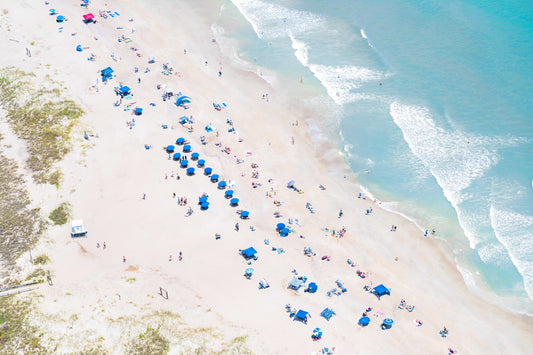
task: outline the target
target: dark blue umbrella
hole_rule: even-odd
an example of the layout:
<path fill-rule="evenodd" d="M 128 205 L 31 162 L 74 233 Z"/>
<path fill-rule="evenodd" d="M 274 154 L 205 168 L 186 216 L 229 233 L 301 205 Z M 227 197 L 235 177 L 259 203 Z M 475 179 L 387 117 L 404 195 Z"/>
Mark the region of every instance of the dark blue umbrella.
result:
<path fill-rule="evenodd" d="M 201 159 L 197 162 L 198 167 L 203 167 L 205 164 L 205 160 Z"/>
<path fill-rule="evenodd" d="M 208 208 L 209 206 L 209 202 L 205 202 L 201 203 L 201 209 L 205 209 L 204 210 Z"/>
<path fill-rule="evenodd" d="M 230 204 L 233 206 L 237 206 L 239 202 L 239 199 L 237 198 L 233 198 L 230 200 Z"/>
<path fill-rule="evenodd" d="M 249 217 L 249 212 L 247 211 L 242 210 L 240 214 L 241 218 L 245 218 Z"/>
<path fill-rule="evenodd" d="M 232 196 L 234 192 L 232 191 L 234 190 L 226 190 L 225 193 L 225 197 L 229 198 L 230 197 Z"/>
<path fill-rule="evenodd" d="M 193 160 L 197 160 L 199 157 L 199 153 L 195 152 L 191 154 L 191 159 Z"/>
<path fill-rule="evenodd" d="M 286 236 L 290 233 L 290 229 L 288 228 L 282 228 L 280 232 L 281 236 Z"/>
<path fill-rule="evenodd" d="M 183 152 L 190 152 L 191 150 L 191 146 L 189 145 L 185 145 L 183 148 Z"/>
<path fill-rule="evenodd" d="M 365 317 L 360 318 L 358 324 L 363 325 L 361 326 L 365 326 L 369 324 L 370 320 L 370 318 L 365 316 Z"/>
<path fill-rule="evenodd" d="M 166 148 L 167 152 L 171 153 L 172 152 L 173 152 L 175 148 L 174 145 L 168 145 Z"/>
<path fill-rule="evenodd" d="M 183 144 L 184 144 L 185 140 L 183 137 L 181 137 L 176 140 L 176 144 L 180 145 Z"/>
<path fill-rule="evenodd" d="M 181 156 L 181 154 L 177 152 L 178 153 L 174 153 L 173 155 L 173 159 L 175 160 L 179 160 L 179 159 Z"/>
<path fill-rule="evenodd" d="M 281 230 L 285 228 L 285 224 L 283 223 L 278 223 L 277 225 L 277 229 L 280 230 Z"/>
<path fill-rule="evenodd" d="M 183 160 L 180 162 L 180 166 L 183 167 L 187 167 L 188 163 L 188 162 L 187 160 Z"/>
<path fill-rule="evenodd" d="M 206 202 L 207 202 L 208 198 L 207 196 L 203 196 L 199 198 L 199 202 L 200 204 Z"/>
<path fill-rule="evenodd" d="M 222 189 L 226 187 L 226 182 L 224 181 L 220 181 L 218 184 L 218 188 Z"/>
<path fill-rule="evenodd" d="M 192 167 L 188 167 L 190 168 L 187 168 L 187 175 L 193 175 L 195 171 L 196 170 Z"/>
<path fill-rule="evenodd" d="M 204 169 L 204 174 L 206 175 L 210 175 L 212 171 L 212 168 L 208 167 Z"/>
<path fill-rule="evenodd" d="M 318 288 L 317 284 L 313 282 L 311 282 L 308 286 L 308 291 L 312 293 L 316 292 Z"/>
<path fill-rule="evenodd" d="M 211 181 L 215 182 L 218 181 L 219 177 L 219 175 L 217 174 L 213 174 L 211 177 Z"/>

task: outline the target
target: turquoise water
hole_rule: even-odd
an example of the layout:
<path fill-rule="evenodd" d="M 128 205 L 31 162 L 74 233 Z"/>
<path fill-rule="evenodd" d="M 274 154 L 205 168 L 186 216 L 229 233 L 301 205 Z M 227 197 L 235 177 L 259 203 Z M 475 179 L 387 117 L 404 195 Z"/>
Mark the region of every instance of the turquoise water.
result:
<path fill-rule="evenodd" d="M 496 2 L 456 0 L 442 1 L 385 0 L 372 2 L 353 0 L 322 1 L 318 0 L 230 0 L 220 1 L 221 13 L 213 29 L 246 61 L 278 89 L 324 111 L 325 120 L 316 123 L 345 152 L 347 162 L 360 182 L 389 208 L 414 218 L 423 229 L 436 229 L 438 237 L 447 241 L 468 284 L 481 281 L 512 310 L 533 314 L 533 120 L 533 3 L 516 1 Z"/>

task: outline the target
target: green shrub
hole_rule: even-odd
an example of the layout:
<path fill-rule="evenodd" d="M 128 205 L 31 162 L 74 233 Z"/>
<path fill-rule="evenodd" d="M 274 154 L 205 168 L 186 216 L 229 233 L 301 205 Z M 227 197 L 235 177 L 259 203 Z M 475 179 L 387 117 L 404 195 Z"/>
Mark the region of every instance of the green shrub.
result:
<path fill-rule="evenodd" d="M 62 225 L 68 222 L 69 219 L 71 214 L 71 206 L 68 202 L 64 202 L 61 204 L 55 209 L 50 213 L 49 218 L 57 225 Z"/>

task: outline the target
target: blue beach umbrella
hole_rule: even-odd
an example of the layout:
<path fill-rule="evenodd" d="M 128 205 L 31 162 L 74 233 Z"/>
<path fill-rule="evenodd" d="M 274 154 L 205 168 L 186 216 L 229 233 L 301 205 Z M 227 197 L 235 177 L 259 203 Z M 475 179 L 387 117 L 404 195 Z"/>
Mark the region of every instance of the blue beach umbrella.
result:
<path fill-rule="evenodd" d="M 199 157 L 199 153 L 195 152 L 191 154 L 191 159 L 193 160 L 197 160 Z"/>
<path fill-rule="evenodd" d="M 392 326 L 393 322 L 393 320 L 389 318 L 387 318 L 383 320 L 383 325 L 385 325 L 385 326 L 390 328 Z"/>
<path fill-rule="evenodd" d="M 240 213 L 241 218 L 243 218 L 244 219 L 249 217 L 249 212 L 244 210 Z"/>
<path fill-rule="evenodd" d="M 189 167 L 188 169 L 187 167 L 187 175 L 194 175 L 195 169 L 193 167 Z"/>
<path fill-rule="evenodd" d="M 232 197 L 234 192 L 232 191 L 234 190 L 226 190 L 225 193 L 225 197 L 228 198 Z"/>
<path fill-rule="evenodd" d="M 188 163 L 188 161 L 187 160 L 183 160 L 180 162 L 180 166 L 184 168 L 185 167 L 187 167 Z"/>
<path fill-rule="evenodd" d="M 174 145 L 169 145 L 166 147 L 166 151 L 170 153 L 174 152 L 175 148 Z"/>
<path fill-rule="evenodd" d="M 252 268 L 247 268 L 245 271 L 245 273 L 247 276 L 251 276 L 253 273 L 254 269 Z"/>
<path fill-rule="evenodd" d="M 315 282 L 311 282 L 308 286 L 308 291 L 311 293 L 313 293 L 317 291 L 318 287 L 316 283 Z"/>
<path fill-rule="evenodd" d="M 220 189 L 224 189 L 226 186 L 226 182 L 224 181 L 220 181 L 218 184 L 218 188 Z"/>
<path fill-rule="evenodd" d="M 184 144 L 185 140 L 183 137 L 181 137 L 176 140 L 176 144 L 180 145 Z"/>
<path fill-rule="evenodd" d="M 76 47 L 76 51 L 81 52 L 82 52 L 82 48 L 81 45 L 77 45 Z"/>
<path fill-rule="evenodd" d="M 237 198 L 232 198 L 230 201 L 231 206 L 237 206 L 239 202 L 239 199 Z"/>
<path fill-rule="evenodd" d="M 286 236 L 290 233 L 290 229 L 288 228 L 283 228 L 282 230 L 281 228 L 280 235 L 282 236 Z"/>
<path fill-rule="evenodd" d="M 360 318 L 358 324 L 363 326 L 367 326 L 369 324 L 370 320 L 370 318 L 365 316 L 365 317 Z"/>
<path fill-rule="evenodd" d="M 60 22 L 59 23 L 64 21 L 65 18 L 63 17 L 65 16 L 59 15 L 56 17 L 56 22 Z"/>
<path fill-rule="evenodd" d="M 213 182 L 217 182 L 219 178 L 219 175 L 217 174 L 213 174 L 211 177 L 211 181 Z"/>
<path fill-rule="evenodd" d="M 207 202 L 208 198 L 207 196 L 203 196 L 199 198 L 199 202 L 200 204 L 206 202 Z"/>
<path fill-rule="evenodd" d="M 198 167 L 203 167 L 205 164 L 205 160 L 201 159 L 197 162 Z"/>
<path fill-rule="evenodd" d="M 280 230 L 281 230 L 285 228 L 285 224 L 283 223 L 278 223 L 277 225 L 277 229 Z"/>
<path fill-rule="evenodd" d="M 204 169 L 204 174 L 206 175 L 210 175 L 212 172 L 212 168 L 208 167 Z"/>
<path fill-rule="evenodd" d="M 54 15 L 56 12 L 56 10 L 52 8 L 50 9 L 49 10 L 50 15 Z"/>
<path fill-rule="evenodd" d="M 209 202 L 205 202 L 201 203 L 201 209 L 206 210 L 204 209 L 208 209 L 209 205 Z"/>
<path fill-rule="evenodd" d="M 191 145 L 185 145 L 183 148 L 183 152 L 190 152 L 191 150 Z"/>
<path fill-rule="evenodd" d="M 320 328 L 315 328 L 313 331 L 313 337 L 318 338 L 322 337 L 322 333 L 323 334 Z"/>
<path fill-rule="evenodd" d="M 178 152 L 177 152 L 173 154 L 173 160 L 178 161 L 181 156 L 182 155 Z"/>

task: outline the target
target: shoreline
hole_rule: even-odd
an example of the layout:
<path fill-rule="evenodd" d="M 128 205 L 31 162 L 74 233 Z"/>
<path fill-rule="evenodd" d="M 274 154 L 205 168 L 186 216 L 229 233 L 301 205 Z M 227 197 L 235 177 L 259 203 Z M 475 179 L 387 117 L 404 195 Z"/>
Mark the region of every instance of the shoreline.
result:
<path fill-rule="evenodd" d="M 350 347 L 351 340 L 335 334 L 343 327 L 354 331 L 362 348 L 387 350 L 411 348 L 402 338 L 408 335 L 416 343 L 427 343 L 428 348 L 445 351 L 437 331 L 443 322 L 455 333 L 449 340 L 461 351 L 471 353 L 483 352 L 493 345 L 501 349 L 527 350 L 527 328 L 532 319 L 508 314 L 495 306 L 475 301 L 454 264 L 437 246 L 428 244 L 424 238 L 413 238 L 418 229 L 398 216 L 376 209 L 371 216 L 362 216 L 369 203 L 356 200 L 358 185 L 353 176 L 345 180 L 340 175 L 332 176 L 309 136 L 305 113 L 277 104 L 277 93 L 272 92 L 269 105 L 261 101 L 261 94 L 267 87 L 254 77 L 225 65 L 221 81 L 212 66 L 202 66 L 201 56 L 209 52 L 209 62 L 223 61 L 206 39 L 204 46 L 174 45 L 172 50 L 162 41 L 153 40 L 153 34 L 160 32 L 170 35 L 175 31 L 162 22 L 153 26 L 135 16 L 145 11 L 123 1 L 116 1 L 122 20 L 129 16 L 123 10 L 129 9 L 136 30 L 134 42 L 144 54 L 141 62 L 113 43 L 113 28 L 102 20 L 87 30 L 98 34 L 99 40 L 123 54 L 123 61 L 114 62 L 100 54 L 93 68 L 116 67 L 117 77 L 97 93 L 87 94 L 85 83 L 91 83 L 95 75 L 88 71 L 68 84 L 74 86 L 69 92 L 87 108 L 84 122 L 99 134 L 84 160 L 87 167 L 80 167 L 74 155 L 67 159 L 65 181 L 60 194 L 70 195 L 76 216 L 83 216 L 91 231 L 88 240 L 65 240 L 68 226 L 51 230 L 50 235 L 55 242 L 52 252 L 57 275 L 56 289 L 43 290 L 42 310 L 52 311 L 56 308 L 50 299 L 57 297 L 67 310 L 79 307 L 79 301 L 70 301 L 60 294 L 72 289 L 79 298 L 98 303 L 120 289 L 121 298 L 136 303 L 146 302 L 146 308 L 178 308 L 189 315 L 195 313 L 186 306 L 201 303 L 203 311 L 196 324 L 220 319 L 228 332 L 251 333 L 250 342 L 257 352 L 288 353 L 296 349 L 290 339 L 297 337 L 306 351 L 330 345 L 330 340 L 314 343 L 307 339 L 312 328 L 289 326 L 282 306 L 288 302 L 312 309 L 311 324 L 321 325 L 342 354 Z M 179 183 L 170 186 L 162 176 L 174 169 L 158 148 L 172 143 L 179 136 L 185 136 L 221 176 L 230 179 L 245 208 L 250 208 L 252 216 L 237 234 L 232 225 L 239 220 L 218 191 L 200 176 L 182 177 Z M 292 267 L 323 283 L 334 285 L 331 274 L 342 277 L 350 292 L 335 299 L 327 298 L 323 288 L 316 299 L 309 295 L 288 293 L 284 286 L 289 280 Z M 146 74 L 138 86 L 131 68 L 137 63 L 144 65 L 151 54 L 142 49 L 150 46 L 157 55 L 167 49 L 184 76 L 177 78 Z M 119 79 L 132 87 L 135 100 L 147 110 L 130 131 L 123 124 L 132 117 L 111 106 L 114 96 L 111 89 Z M 397 322 L 384 343 L 374 321 L 373 329 L 358 329 L 353 320 L 369 303 L 393 316 Z M 394 295 L 379 302 L 357 291 L 364 285 L 346 264 L 346 256 L 356 259 L 357 267 L 370 270 L 374 281 L 390 284 Z M 271 185 L 282 201 L 283 220 L 292 217 L 302 221 L 297 233 L 305 235 L 303 240 L 293 236 L 282 239 L 274 236 L 273 227 L 278 220 L 271 216 L 276 209 L 264 194 Z M 177 206 L 170 196 L 173 190 L 195 202 L 195 195 L 207 192 L 214 203 L 207 212 L 196 210 L 189 222 L 181 217 L 185 209 Z M 155 85 L 164 81 L 193 98 L 190 110 L 184 111 L 159 100 Z M 245 265 L 235 254 L 236 249 L 254 245 L 261 255 L 251 284 L 240 275 Z M 482 348 L 476 348 L 475 339 L 486 342 L 491 328 L 475 318 L 476 310 L 494 312 L 484 318 L 489 324 L 504 323 L 517 332 L 511 340 L 501 336 L 490 339 Z M 167 289 L 178 302 L 164 305 L 139 294 L 155 288 L 152 279 L 171 285 Z M 180 9 L 191 16 L 181 24 L 182 33 L 194 29 L 208 39 L 200 24 L 210 22 L 187 7 Z M 221 146 L 231 146 L 233 154 L 246 161 L 240 166 L 212 144 L 219 138 L 204 133 L 202 127 L 211 123 L 220 133 Z M 75 57 L 73 46 L 49 55 L 60 61 L 72 61 L 72 67 L 66 66 L 64 78 L 76 73 L 75 66 L 84 63 Z M 331 257 L 331 263 L 298 255 L 307 244 Z M 331 323 L 321 322 L 318 311 L 330 302 L 340 311 Z M 399 312 L 394 305 L 401 298 L 415 299 L 417 309 L 412 315 Z M 184 113 L 195 117 L 195 132 L 189 134 L 174 121 Z M 259 162 L 261 189 L 250 188 L 250 163 Z M 322 228 L 338 229 L 346 223 L 348 231 L 343 240 L 323 236 Z M 270 297 L 258 293 L 255 283 L 265 273 L 270 285 Z M 168 252 L 176 258 L 177 250 L 184 250 L 185 269 L 176 273 L 175 258 L 169 265 Z M 263 235 L 286 251 L 285 255 L 272 253 L 263 243 Z M 108 311 L 107 317 L 116 317 L 126 309 L 114 299 Z M 293 178 L 304 189 L 304 195 L 288 191 L 284 184 Z M 104 237 L 110 246 L 107 256 L 95 250 L 94 243 Z M 229 107 L 221 112 L 213 112 L 212 100 L 227 102 Z M 421 281 L 436 289 L 421 297 L 417 290 Z M 225 132 L 227 119 L 233 120 L 238 133 L 234 136 Z M 410 329 L 413 317 L 424 318 L 424 327 Z M 126 284 L 114 275 L 139 278 L 135 285 Z M 205 246 L 215 244 L 214 233 L 222 233 L 222 243 L 211 250 Z M 388 230 L 391 223 L 401 227 L 392 240 Z M 36 4 L 36 18 L 43 18 L 47 9 Z M 303 206 L 310 201 L 317 210 L 313 217 Z M 441 280 L 438 284 L 424 271 L 433 269 Z M 76 21 L 74 5 L 61 5 L 73 14 L 70 21 Z M 200 145 L 198 135 L 208 135 L 208 146 Z M 449 305 L 459 294 L 465 304 Z M 156 55 L 157 61 L 153 71 L 167 60 Z M 340 222 L 336 215 L 340 207 L 346 214 Z M 98 291 L 99 278 L 110 283 Z M 249 319 L 246 312 L 259 312 L 260 317 Z M 291 119 L 301 122 L 298 128 L 290 127 Z M 411 274 L 419 280 L 397 280 Z M 227 293 L 228 285 L 238 289 L 239 293 Z M 127 265 L 119 262 L 123 254 L 127 254 Z M 77 273 L 68 266 L 74 264 L 81 265 Z M 160 130 L 164 122 L 175 129 Z M 327 195 L 317 187 L 322 183 L 326 186 Z M 148 143 L 155 147 L 154 151 L 142 148 Z M 281 339 L 279 344 L 271 344 L 267 339 Z M 291 147 L 290 136 L 295 136 L 296 144 Z M 144 192 L 148 197 L 145 202 L 139 198 Z M 280 115 L 296 117 L 283 121 Z M 98 295 L 84 294 L 89 288 Z M 346 202 L 346 196 L 353 196 L 355 200 Z M 212 293 L 218 289 L 225 298 Z M 58 63 L 51 67 L 56 70 L 62 66 Z M 149 102 L 157 103 L 153 109 L 148 106 Z M 252 224 L 257 231 L 247 230 Z M 180 53 L 187 46 L 187 55 Z M 265 125 L 272 134 L 265 134 Z M 179 295 L 182 288 L 187 295 Z M 184 234 L 173 232 L 182 229 Z"/>

